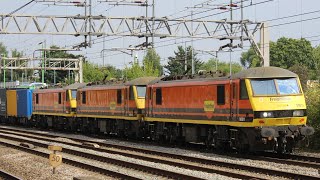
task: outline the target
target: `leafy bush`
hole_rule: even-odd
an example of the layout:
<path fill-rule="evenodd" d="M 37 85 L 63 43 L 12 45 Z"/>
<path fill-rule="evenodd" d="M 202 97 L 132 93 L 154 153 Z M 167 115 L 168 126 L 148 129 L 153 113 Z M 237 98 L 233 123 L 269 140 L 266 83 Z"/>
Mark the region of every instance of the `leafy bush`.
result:
<path fill-rule="evenodd" d="M 309 148 L 316 150 L 319 150 L 320 148 L 320 138 L 319 140 L 320 132 L 320 90 L 319 86 L 313 86 L 315 87 L 310 87 L 305 91 L 307 107 L 308 123 L 309 125 L 315 128 L 315 134 L 310 137 L 310 144 Z"/>

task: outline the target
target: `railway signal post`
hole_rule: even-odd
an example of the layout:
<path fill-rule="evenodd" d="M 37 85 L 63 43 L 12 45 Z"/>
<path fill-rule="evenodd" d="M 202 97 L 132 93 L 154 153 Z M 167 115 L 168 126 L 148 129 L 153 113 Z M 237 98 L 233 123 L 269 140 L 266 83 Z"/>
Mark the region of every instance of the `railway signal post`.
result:
<path fill-rule="evenodd" d="M 55 153 L 58 151 L 62 152 L 60 151 L 62 151 L 62 147 L 60 146 L 50 145 L 49 144 L 48 149 L 53 151 L 54 152 L 50 154 L 49 157 L 49 162 L 50 164 L 53 168 L 53 174 L 55 174 L 55 171 L 56 167 L 60 166 L 62 163 L 62 155 L 59 155 Z"/>

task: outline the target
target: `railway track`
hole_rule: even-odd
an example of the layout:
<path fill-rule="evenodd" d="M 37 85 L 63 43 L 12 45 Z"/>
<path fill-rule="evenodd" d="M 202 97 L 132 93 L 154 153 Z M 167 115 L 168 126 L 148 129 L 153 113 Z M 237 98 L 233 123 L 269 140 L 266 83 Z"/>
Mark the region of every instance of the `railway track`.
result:
<path fill-rule="evenodd" d="M 263 179 L 262 177 L 256 176 L 241 175 L 239 172 L 235 173 L 218 170 L 197 165 L 198 164 L 214 166 L 218 166 L 227 168 L 259 173 L 277 176 L 284 177 L 292 179 L 319 179 L 319 177 L 280 171 L 256 167 L 242 165 L 224 162 L 205 159 L 162 152 L 149 150 L 117 145 L 112 144 L 100 143 L 93 141 L 84 140 L 76 138 L 65 137 L 77 142 L 86 143 L 94 143 L 98 144 L 102 147 L 108 147 L 108 149 L 104 148 L 100 148 L 90 147 L 79 144 L 57 141 L 59 140 L 49 139 L 54 142 L 66 144 L 72 146 L 76 146 L 80 148 L 85 148 L 111 154 L 116 154 L 132 158 L 164 164 L 175 166 L 183 168 L 195 170 L 210 173 L 214 173 L 236 178 L 247 179 Z M 62 137 L 56 135 L 33 132 L 26 130 L 6 128 L 1 127 L 0 132 L 5 133 L 9 133 L 13 135 L 21 136 L 21 133 L 27 133 L 33 135 L 28 135 L 24 134 L 23 137 L 34 138 L 40 140 L 48 141 L 48 138 L 55 138 Z M 103 159 L 102 157 L 92 157 L 92 155 L 87 154 L 82 156 L 96 160 Z M 166 157 L 172 160 L 161 159 L 150 156 L 151 155 L 162 157 Z M 68 150 L 64 148 L 64 152 L 74 154 L 73 150 Z M 279 163 L 284 163 L 285 161 L 276 160 L 273 157 L 273 160 Z M 146 155 L 144 155 L 140 155 L 131 152 L 138 152 Z M 300 165 L 308 162 L 303 162 L 299 161 Z M 188 162 L 182 163 L 178 160 L 186 161 Z M 319 165 L 320 164 L 314 163 L 318 168 Z M 11 130 L 17 132 L 7 132 Z M 36 146 L 42 146 L 44 145 L 38 144 Z M 115 150 L 113 149 L 119 149 L 124 151 Z M 267 160 L 272 160 L 272 157 Z M 41 136 L 43 137 L 35 137 L 37 136 Z M 33 143 L 31 140 L 29 143 Z M 46 138 L 43 136 L 47 136 Z"/>
<path fill-rule="evenodd" d="M 138 180 L 138 178 L 115 172 L 95 166 L 70 159 L 66 158 L 64 158 L 63 161 L 66 164 L 72 165 L 73 166 L 78 167 L 103 174 L 109 176 L 116 178 L 123 179 Z M 42 152 L 37 150 L 27 148 L 19 145 L 6 142 L 0 140 L 0 143 L 1 145 L 16 149 L 22 151 L 42 157 L 47 158 L 48 158 L 49 154 L 49 153 Z"/>
<path fill-rule="evenodd" d="M 17 180 L 22 180 L 22 179 L 17 177 L 14 175 L 2 170 L 0 170 L 0 179 L 4 179 Z"/>
<path fill-rule="evenodd" d="M 175 179 L 184 178 L 182 179 L 202 180 L 199 178 L 178 173 L 159 169 L 141 165 L 123 161 L 114 159 L 110 159 L 106 157 L 83 152 L 70 149 L 66 148 L 63 148 L 63 152 L 69 154 L 82 157 L 87 159 L 99 161 L 104 163 L 116 165 L 124 168 L 128 168 L 137 170 L 141 171 L 145 173 L 149 173 L 157 176 L 161 176 L 165 178 Z M 88 163 L 82 163 L 69 158 L 64 155 L 63 161 L 64 163 L 83 168 L 95 172 L 121 179 L 141 179 L 134 176 L 130 176 L 98 167 L 98 166 L 91 165 Z M 44 157 L 48 157 L 49 153 L 39 152 L 41 151 L 25 148 L 21 148 L 20 146 L 8 143 L 0 142 L 3 145 L 11 147 L 17 149 L 21 150 Z M 37 146 L 44 148 L 46 148 L 48 144 L 36 142 L 34 141 L 24 140 L 24 142 L 32 143 Z M 22 139 L 16 138 L 0 135 L 0 137 L 14 141 L 23 141 Z"/>
<path fill-rule="evenodd" d="M 229 155 L 239 158 L 244 158 L 254 160 L 259 160 L 271 162 L 284 164 L 298 166 L 307 167 L 316 169 L 320 169 L 320 158 L 316 157 L 303 156 L 299 155 L 289 154 L 284 154 L 284 155 L 273 153 L 262 153 L 264 154 L 242 156 L 236 155 Z"/>
<path fill-rule="evenodd" d="M 118 160 L 114 159 L 109 159 L 104 156 L 96 155 L 90 153 L 86 153 L 81 151 L 75 150 L 69 148 L 63 147 L 63 152 L 69 154 L 75 155 L 94 160 L 99 161 L 130 168 L 140 170 L 144 172 L 148 172 L 168 178 L 177 179 L 202 179 L 199 178 L 178 173 L 159 169 L 132 163 L 125 161 Z M 128 154 L 122 153 L 121 155 L 133 157 L 158 163 L 162 163 L 170 165 L 177 166 L 184 168 L 201 171 L 210 173 L 214 173 L 231 177 L 235 178 L 246 179 L 264 179 L 257 176 L 245 175 L 239 173 L 234 173 L 226 171 L 216 170 L 207 168 L 203 168 L 186 164 L 179 163 L 171 161 L 167 161 L 159 159 L 153 158 L 149 158 L 142 156 L 134 155 L 136 156 L 129 156 L 133 154 Z M 9 139 L 9 140 L 26 142 L 40 147 L 46 148 L 48 145 L 47 143 L 43 143 L 32 140 L 20 139 L 22 138 L 7 136 L 9 135 L 0 134 L 0 138 Z M 50 140 L 48 141 L 53 141 L 57 143 L 61 143 L 69 145 L 76 145 L 72 143 L 68 143 L 59 141 Z M 104 149 L 94 149 L 101 152 L 105 152 L 115 154 L 115 152 L 109 151 L 104 151 Z M 29 138 L 33 138 L 35 137 L 20 134 L 21 136 Z M 9 134 L 16 135 L 20 135 L 17 133 L 12 133 L 5 131 L 5 132 Z M 40 140 L 47 140 L 49 139 L 43 138 L 34 138 Z M 83 147 L 84 146 L 78 146 L 83 148 L 87 148 L 87 146 Z"/>

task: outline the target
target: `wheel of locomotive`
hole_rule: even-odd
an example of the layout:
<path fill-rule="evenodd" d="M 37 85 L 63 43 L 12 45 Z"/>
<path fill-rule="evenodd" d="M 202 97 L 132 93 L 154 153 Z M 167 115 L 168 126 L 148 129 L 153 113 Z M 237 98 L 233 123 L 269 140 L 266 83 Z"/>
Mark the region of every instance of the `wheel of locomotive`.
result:
<path fill-rule="evenodd" d="M 140 124 L 138 128 L 138 132 L 137 135 L 138 139 L 146 139 L 146 137 L 148 133 L 146 126 L 144 122 L 140 122 L 139 124 Z"/>
<path fill-rule="evenodd" d="M 176 141 L 177 135 L 177 131 L 175 125 L 176 124 L 168 124 L 167 129 L 165 136 L 165 140 L 167 144 L 173 145 Z"/>
<path fill-rule="evenodd" d="M 277 153 L 282 154 L 286 153 L 286 149 L 287 145 L 286 142 L 286 138 L 284 136 L 280 136 L 278 139 L 277 143 L 278 142 L 277 150 L 276 148 Z"/>
<path fill-rule="evenodd" d="M 296 143 L 294 138 L 292 137 L 287 137 L 286 140 L 287 142 L 286 153 L 290 154 L 294 152 L 295 146 Z"/>
<path fill-rule="evenodd" d="M 208 135 L 206 141 L 205 139 L 205 144 L 208 150 L 209 149 L 216 149 L 217 145 L 217 135 L 216 128 L 214 127 L 210 128 L 208 130 Z"/>
<path fill-rule="evenodd" d="M 240 130 L 239 138 L 237 146 L 237 151 L 241 153 L 248 153 L 250 149 L 250 146 L 247 135 L 241 131 Z"/>

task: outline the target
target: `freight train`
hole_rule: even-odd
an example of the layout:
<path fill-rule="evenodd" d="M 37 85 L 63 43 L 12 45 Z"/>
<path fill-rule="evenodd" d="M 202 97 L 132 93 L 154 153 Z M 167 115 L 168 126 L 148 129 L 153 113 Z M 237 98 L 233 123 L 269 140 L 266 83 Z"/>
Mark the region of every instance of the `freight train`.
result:
<path fill-rule="evenodd" d="M 202 143 L 209 147 L 220 149 L 232 149 L 243 152 L 270 151 L 281 153 L 290 153 L 308 136 L 314 134 L 314 128 L 307 126 L 306 103 L 298 76 L 294 73 L 287 70 L 275 67 L 260 67 L 244 70 L 229 77 L 218 77 L 208 76 L 164 78 L 145 77 L 122 83 L 113 82 L 102 85 L 74 84 L 64 88 L 52 89 L 18 90 L 0 89 L 2 121 L 17 122 L 33 126 L 91 133 L 100 133 L 111 135 L 170 143 Z"/>

